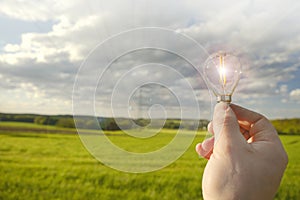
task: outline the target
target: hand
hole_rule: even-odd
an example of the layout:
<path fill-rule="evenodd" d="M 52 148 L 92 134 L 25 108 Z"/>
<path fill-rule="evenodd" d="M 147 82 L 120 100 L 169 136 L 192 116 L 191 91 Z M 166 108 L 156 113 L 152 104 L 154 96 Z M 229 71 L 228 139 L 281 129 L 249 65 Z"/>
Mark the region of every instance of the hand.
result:
<path fill-rule="evenodd" d="M 273 199 L 276 193 L 285 169 L 288 162 L 288 158 L 276 131 L 270 122 L 264 116 L 233 104 L 229 105 L 221 102 L 216 105 L 212 123 L 209 124 L 208 129 L 215 136 L 197 145 L 196 150 L 199 154 L 209 160 L 205 168 L 202 181 L 202 185 L 203 195 L 205 200 L 214 199 L 231 200 L 235 199 L 248 200 L 266 200 Z"/>

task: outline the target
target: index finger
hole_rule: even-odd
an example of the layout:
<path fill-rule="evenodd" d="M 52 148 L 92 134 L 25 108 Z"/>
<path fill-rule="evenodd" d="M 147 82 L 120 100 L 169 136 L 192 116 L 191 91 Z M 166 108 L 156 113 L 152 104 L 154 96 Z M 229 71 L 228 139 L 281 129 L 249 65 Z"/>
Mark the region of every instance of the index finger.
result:
<path fill-rule="evenodd" d="M 268 128 L 272 127 L 272 126 L 268 119 L 262 115 L 258 113 L 239 106 L 234 104 L 231 104 L 230 106 L 236 115 L 239 122 L 240 126 L 246 130 L 250 131 L 250 129 L 254 128 L 254 124 L 256 126 L 255 129 L 260 130 L 268 129 Z"/>

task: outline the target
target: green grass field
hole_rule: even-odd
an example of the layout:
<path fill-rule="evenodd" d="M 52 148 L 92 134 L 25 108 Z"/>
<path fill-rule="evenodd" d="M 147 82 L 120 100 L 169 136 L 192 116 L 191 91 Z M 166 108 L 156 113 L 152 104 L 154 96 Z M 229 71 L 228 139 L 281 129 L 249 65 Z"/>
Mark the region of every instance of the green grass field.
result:
<path fill-rule="evenodd" d="M 109 199 L 175 199 L 202 199 L 201 188 L 201 181 L 202 175 L 206 162 L 204 159 L 199 159 L 194 150 L 196 143 L 201 142 L 204 136 L 200 134 L 196 136 L 194 142 L 181 158 L 167 167 L 159 171 L 141 174 L 132 174 L 115 171 L 105 166 L 92 157 L 83 146 L 77 134 L 71 134 L 75 130 L 67 129 L 58 129 L 54 127 L 39 126 L 31 124 L 0 122 L 0 199 Z M 276 198 L 277 199 L 300 199 L 300 136 L 280 136 L 289 155 L 289 164 Z M 128 137 L 117 137 L 113 135 L 122 133 L 115 133 L 110 136 L 112 141 L 120 145 L 129 146 L 134 146 L 135 141 Z M 160 139 L 160 144 L 163 145 L 173 138 L 172 131 L 166 130 L 168 133 L 164 135 L 164 141 Z M 159 142 L 153 139 L 152 143 Z M 56 134 L 61 132 L 66 134 Z"/>

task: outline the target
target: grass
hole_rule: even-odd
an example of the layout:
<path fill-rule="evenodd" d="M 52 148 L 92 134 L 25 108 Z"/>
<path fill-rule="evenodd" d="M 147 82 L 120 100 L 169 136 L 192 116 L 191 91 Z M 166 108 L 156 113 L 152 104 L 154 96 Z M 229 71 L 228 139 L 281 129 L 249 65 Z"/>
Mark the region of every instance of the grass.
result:
<path fill-rule="evenodd" d="M 17 122 L 0 122 L 2 128 L 3 127 L 20 128 L 24 128 L 24 129 L 28 128 L 33 129 L 49 129 L 51 130 L 56 129 L 54 130 L 58 129 L 62 130 L 63 129 L 68 129 L 66 128 L 59 128 L 54 126 L 42 125 L 37 124 L 33 123 Z"/>
<path fill-rule="evenodd" d="M 132 174 L 116 171 L 105 166 L 93 158 L 83 146 L 77 134 L 57 134 L 43 133 L 32 131 L 27 132 L 0 130 L 0 199 L 101 199 L 105 200 L 114 199 L 136 199 L 140 200 L 155 199 L 202 199 L 201 188 L 201 181 L 202 175 L 206 162 L 204 159 L 199 159 L 194 150 L 196 143 L 202 141 L 204 136 L 200 134 L 197 135 L 193 143 L 187 151 L 177 161 L 165 168 L 159 171 L 141 174 Z M 289 155 L 290 162 L 277 195 L 275 199 L 300 199 L 300 136 L 282 136 L 281 138 Z M 156 145 L 163 146 L 174 137 L 171 130 L 164 130 L 166 134 L 160 133 L 160 139 L 154 137 L 150 140 L 144 139 L 138 141 L 126 136 L 122 137 L 118 136 L 110 135 L 110 139 L 115 143 L 131 150 L 137 146 L 141 147 L 150 141 L 150 150 L 155 149 Z M 34 129 L 26 123 L 26 127 L 18 123 L 11 123 L 11 128 L 15 125 L 20 127 Z M 4 125 L 7 127 L 7 124 L 0 123 L 0 127 Z"/>
<path fill-rule="evenodd" d="M 276 199 L 280 200 L 284 199 L 289 200 L 296 200 L 300 199 L 300 137 L 299 135 L 297 136 L 281 136 L 281 139 L 289 157 L 289 163 L 286 171 L 285 172 L 281 185 L 277 194 Z"/>
<path fill-rule="evenodd" d="M 117 199 L 196 199 L 201 197 L 201 175 L 205 161 L 198 158 L 194 151 L 193 147 L 196 141 L 181 159 L 161 171 L 143 174 L 131 174 L 119 172 L 111 169 L 103 165 L 97 161 L 86 151 L 77 135 L 59 134 L 53 134 L 29 132 L 23 134 L 18 132 L 8 132 L 0 134 L 0 199 Z M 128 140 L 131 145 L 135 142 Z M 125 137 L 117 137 L 123 140 Z M 171 139 L 174 136 L 169 134 Z"/>

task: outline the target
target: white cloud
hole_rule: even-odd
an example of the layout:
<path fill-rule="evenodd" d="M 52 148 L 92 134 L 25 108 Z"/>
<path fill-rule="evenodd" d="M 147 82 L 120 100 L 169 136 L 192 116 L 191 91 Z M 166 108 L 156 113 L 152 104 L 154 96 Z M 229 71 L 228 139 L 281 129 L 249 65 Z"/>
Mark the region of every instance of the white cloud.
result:
<path fill-rule="evenodd" d="M 279 91 L 281 94 L 286 94 L 288 90 L 288 86 L 286 85 L 281 85 Z"/>
<path fill-rule="evenodd" d="M 84 54 L 82 54 L 81 50 L 84 49 L 84 44 L 88 42 L 87 39 L 90 35 L 88 34 L 82 35 L 82 33 L 85 33 L 87 29 L 89 30 L 96 24 L 94 24 L 98 17 L 92 16 L 88 16 L 87 18 L 83 18 L 74 23 L 72 23 L 64 17 L 62 17 L 58 24 L 54 24 L 52 31 L 48 33 L 26 33 L 22 35 L 22 39 L 20 44 L 7 44 L 4 48 L 4 54 L 0 55 L 0 61 L 4 63 L 15 65 L 19 64 L 25 59 L 34 60 L 37 62 L 42 62 L 47 63 L 58 62 L 66 60 L 66 54 L 70 62 L 75 62 L 84 58 Z M 86 44 L 90 49 L 90 45 Z"/>
<path fill-rule="evenodd" d="M 300 14 L 296 11 L 300 4 L 295 0 L 280 1 L 260 0 L 252 0 L 240 1 L 234 0 L 226 1 L 205 1 L 191 0 L 174 2 L 170 0 L 164 1 L 136 1 L 124 0 L 98 1 L 68 0 L 64 1 L 52 0 L 33 1 L 33 0 L 15 2 L 10 0 L 2 0 L 0 4 L 1 9 L 0 13 L 9 17 L 25 21 L 53 21 L 54 25 L 50 31 L 45 33 L 23 33 L 19 44 L 6 44 L 0 55 L 0 73 L 7 79 L 0 86 L 7 90 L 20 87 L 25 91 L 35 90 L 42 94 L 39 98 L 54 98 L 61 102 L 70 100 L 74 78 L 79 65 L 93 48 L 108 37 L 122 31 L 137 27 L 150 26 L 166 27 L 188 35 L 195 39 L 210 52 L 220 48 L 232 50 L 243 56 L 243 77 L 237 90 L 240 96 L 245 99 L 265 98 L 276 95 L 287 93 L 286 82 L 295 78 L 293 73 L 299 70 L 299 56 L 294 56 L 300 54 L 300 28 L 298 21 Z M 163 53 L 155 56 L 145 53 L 144 55 L 124 59 L 114 67 L 132 66 L 153 60 L 170 65 L 183 74 L 197 92 L 204 88 L 202 82 L 194 78 L 193 71 L 180 64 L 171 56 Z M 178 45 L 176 48 L 196 58 L 194 49 L 181 43 L 168 44 L 168 42 L 158 38 L 156 42 L 169 47 Z M 109 55 L 122 46 L 130 45 L 136 42 L 140 42 L 144 38 L 138 38 L 134 38 L 112 46 L 108 46 L 103 54 Z M 121 71 L 115 70 L 112 74 L 115 78 L 107 77 L 107 87 L 113 85 L 112 80 L 119 78 Z M 166 73 L 162 74 L 156 73 L 153 77 L 157 79 L 162 78 L 172 80 L 171 74 Z M 132 85 L 136 79 L 132 78 L 125 84 Z M 175 86 L 184 90 L 179 80 Z M 22 84 L 31 83 L 30 87 L 21 87 Z M 85 78 L 88 86 L 90 73 Z M 97 67 L 103 67 L 99 58 Z M 289 97 L 293 100 L 295 95 L 291 92 Z M 202 94 L 199 100 L 205 100 Z"/>
<path fill-rule="evenodd" d="M 290 99 L 293 101 L 300 103 L 300 89 L 294 89 L 296 90 L 292 90 L 289 95 Z"/>
<path fill-rule="evenodd" d="M 38 1 L 34 0 L 18 1 L 2 0 L 0 3 L 1 10 L 0 13 L 8 16 L 13 18 L 28 21 L 45 21 L 50 20 L 57 19 L 64 15 L 71 19 L 75 20 L 79 19 L 83 16 L 88 15 L 90 9 L 88 4 L 92 1 L 72 0 L 67 0 L 63 1 L 55 0 L 42 0 Z"/>

